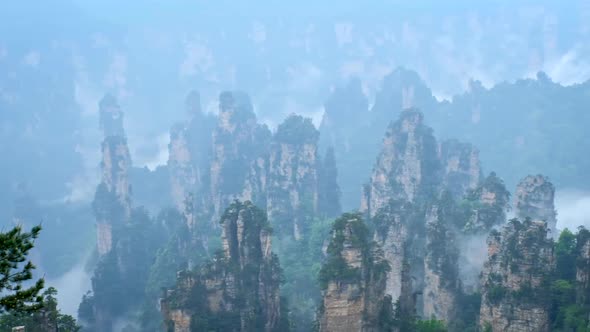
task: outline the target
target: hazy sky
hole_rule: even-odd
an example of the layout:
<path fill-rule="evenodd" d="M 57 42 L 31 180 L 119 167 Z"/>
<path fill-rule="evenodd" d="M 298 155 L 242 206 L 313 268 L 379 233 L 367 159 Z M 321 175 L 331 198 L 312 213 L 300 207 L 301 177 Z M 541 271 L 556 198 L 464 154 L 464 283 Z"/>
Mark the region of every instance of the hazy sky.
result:
<path fill-rule="evenodd" d="M 486 88 L 500 81 L 534 76 L 538 70 L 545 70 L 553 80 L 565 84 L 580 83 L 590 77 L 590 19 L 590 1 L 572 1 L 376 1 L 113 1 L 38 1 L 26 0 L 5 3 L 0 14 L 0 68 L 8 74 L 5 82 L 0 78 L 0 97 L 6 99 L 31 98 L 23 87 L 38 82 L 72 93 L 79 108 L 82 130 L 79 149 L 85 156 L 85 165 L 96 165 L 98 158 L 97 101 L 106 92 L 116 93 L 126 114 L 126 127 L 135 165 L 153 167 L 166 161 L 167 132 L 172 124 L 184 118 L 183 99 L 191 89 L 200 90 L 205 110 L 216 112 L 218 92 L 227 89 L 241 89 L 251 94 L 259 118 L 273 127 L 287 115 L 294 112 L 311 116 L 318 125 L 323 111 L 323 103 L 332 88 L 352 76 L 361 77 L 364 90 L 371 100 L 383 76 L 399 65 L 418 71 L 438 98 L 449 98 L 465 90 L 470 79 L 480 80 Z M 11 77 L 19 78 L 20 83 L 11 82 Z"/>

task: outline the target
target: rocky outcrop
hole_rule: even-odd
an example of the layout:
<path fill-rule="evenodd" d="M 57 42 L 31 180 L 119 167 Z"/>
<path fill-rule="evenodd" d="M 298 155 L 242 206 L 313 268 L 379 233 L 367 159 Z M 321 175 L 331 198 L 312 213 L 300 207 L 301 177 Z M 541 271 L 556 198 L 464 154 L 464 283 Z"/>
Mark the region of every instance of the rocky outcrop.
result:
<path fill-rule="evenodd" d="M 214 219 L 219 216 L 222 210 L 229 205 L 232 201 L 243 197 L 245 185 L 251 168 L 268 150 L 271 134 L 267 127 L 258 124 L 249 97 L 243 92 L 222 92 L 219 98 L 219 109 L 218 122 L 213 134 L 213 148 L 210 166 L 210 194 Z M 259 194 L 251 192 L 245 194 L 253 197 Z"/>
<path fill-rule="evenodd" d="M 479 157 L 479 151 L 473 145 L 466 143 L 462 143 L 456 140 L 445 140 L 439 146 L 439 157 L 441 161 L 443 173 L 442 186 L 448 191 L 452 193 L 454 197 L 461 198 L 471 190 L 475 190 L 480 183 L 482 176 L 482 172 Z"/>
<path fill-rule="evenodd" d="M 335 221 L 332 231 L 332 238 L 328 248 L 328 256 L 320 272 L 323 300 L 320 308 L 319 331 L 382 331 L 380 324 L 387 319 L 379 316 L 383 307 L 391 307 L 391 299 L 385 295 L 385 279 L 389 266 L 383 257 L 380 248 L 370 241 L 370 235 L 359 214 L 345 214 Z"/>
<path fill-rule="evenodd" d="M 590 305 L 590 231 L 584 228 L 580 228 L 576 238 L 577 246 L 576 277 L 576 286 L 577 303 L 583 305 Z"/>
<path fill-rule="evenodd" d="M 270 155 L 267 191 L 267 212 L 272 225 L 283 235 L 291 236 L 299 240 L 306 231 L 317 212 L 318 204 L 318 168 L 319 164 L 317 148 L 317 141 L 319 137 L 319 133 L 313 125 L 310 119 L 295 115 L 291 115 L 278 128 L 273 138 Z"/>
<path fill-rule="evenodd" d="M 400 118 L 389 126 L 383 141 L 382 149 L 375 164 L 370 181 L 365 190 L 362 207 L 370 216 L 374 216 L 378 210 L 388 204 L 389 200 L 398 200 L 413 201 L 418 198 L 431 196 L 437 189 L 440 182 L 439 160 L 437 154 L 437 145 L 432 133 L 432 129 L 424 125 L 422 113 L 415 109 L 406 109 L 401 113 Z"/>
<path fill-rule="evenodd" d="M 402 294 L 403 283 L 411 284 L 411 277 L 410 270 L 406 269 L 407 274 L 404 274 L 404 264 L 409 264 L 408 260 L 413 248 L 412 241 L 417 234 L 416 229 L 422 227 L 421 222 L 423 220 L 413 204 L 401 201 L 391 201 L 388 205 L 380 210 L 378 214 L 371 219 L 375 226 L 374 240 L 382 249 L 384 253 L 384 258 L 389 264 L 391 268 L 386 275 L 385 293 L 391 297 L 393 302 L 397 301 L 401 297 L 411 298 L 411 295 L 406 294 Z M 410 287 L 405 289 L 412 294 L 412 288 Z"/>
<path fill-rule="evenodd" d="M 556 237 L 556 214 L 554 202 L 555 190 L 554 186 L 547 177 L 540 175 L 533 176 L 529 175 L 520 181 L 516 189 L 514 197 L 515 216 L 522 219 L 529 217 L 533 220 L 545 221 L 548 225 L 551 236 Z"/>
<path fill-rule="evenodd" d="M 319 198 L 318 197 L 319 204 L 318 211 L 321 216 L 325 218 L 332 218 L 341 214 L 342 210 L 340 200 L 341 193 L 339 184 L 338 183 L 338 171 L 336 162 L 334 149 L 330 147 L 327 149 L 319 170 L 319 186 L 318 184 Z"/>
<path fill-rule="evenodd" d="M 115 136 L 124 137 L 125 135 L 123 124 L 124 115 L 119 105 L 117 100 L 114 96 L 110 94 L 106 94 L 99 102 L 99 123 L 105 137 Z"/>
<path fill-rule="evenodd" d="M 184 127 L 186 136 L 188 150 L 197 186 L 193 189 L 195 194 L 196 204 L 201 207 L 209 203 L 207 195 L 205 194 L 208 190 L 208 182 L 210 178 L 210 166 L 212 155 L 212 146 L 213 134 L 216 124 L 216 119 L 214 115 L 202 113 L 199 93 L 195 91 L 191 91 L 188 95 L 185 102 L 185 109 L 190 118 Z"/>
<path fill-rule="evenodd" d="M 464 232 L 472 234 L 486 234 L 494 227 L 503 224 L 506 220 L 506 213 L 509 207 L 510 194 L 506 188 L 503 181 L 492 171 L 475 190 L 470 191 L 466 197 L 466 201 L 470 203 L 468 219 L 463 227 Z"/>
<path fill-rule="evenodd" d="M 190 205 L 203 209 L 209 202 L 207 183 L 209 179 L 209 165 L 211 158 L 211 148 L 214 124 L 214 117 L 201 113 L 200 96 L 197 91 L 191 91 L 185 101 L 185 109 L 190 118 L 188 121 L 174 125 L 170 132 L 170 142 L 168 146 L 169 156 L 167 165 L 170 178 L 171 195 L 174 203 L 179 211 L 186 211 Z M 186 217 L 189 227 L 193 227 L 195 215 Z"/>
<path fill-rule="evenodd" d="M 333 146 L 345 153 L 349 153 L 354 144 L 353 137 L 349 132 L 358 130 L 358 125 L 367 119 L 366 114 L 368 111 L 368 99 L 363 93 L 360 80 L 355 78 L 350 80 L 341 86 L 336 87 L 328 97 L 324 105 L 325 112 L 324 112 L 320 128 L 322 135 L 321 140 L 324 147 Z"/>
<path fill-rule="evenodd" d="M 488 257 L 481 276 L 482 290 L 482 299 L 480 313 L 480 324 L 482 328 L 490 327 L 492 331 L 497 332 L 522 331 L 541 332 L 550 330 L 548 292 L 551 273 L 554 268 L 553 249 L 553 242 L 546 237 L 548 229 L 545 222 L 528 220 L 522 222 L 514 218 L 500 231 L 493 231 L 488 238 Z"/>
<path fill-rule="evenodd" d="M 102 153 L 101 169 L 102 173 L 101 182 L 97 189 L 93 203 L 93 207 L 97 222 L 97 247 L 99 255 L 104 255 L 112 249 L 113 242 L 112 225 L 121 224 L 130 218 L 131 206 L 131 188 L 128 177 L 128 172 L 131 165 L 131 160 L 123 127 L 123 114 L 115 98 L 107 94 L 100 102 L 100 124 L 104 134 L 104 138 L 101 149 Z"/>
<path fill-rule="evenodd" d="M 384 125 L 392 120 L 392 113 L 401 109 L 416 108 L 427 110 L 432 110 L 437 109 L 437 102 L 431 91 L 425 83 L 416 72 L 399 67 L 395 69 L 383 79 L 381 87 L 375 97 L 375 102 L 371 110 L 375 123 Z M 375 129 L 383 127 L 375 126 Z"/>
<path fill-rule="evenodd" d="M 457 302 L 461 292 L 458 261 L 459 254 L 454 234 L 451 229 L 452 215 L 446 210 L 450 207 L 445 204 L 453 201 L 443 199 L 429 207 L 426 217 L 426 253 L 424 261 L 424 274 L 423 307 L 422 313 L 423 317 L 452 322 L 457 314 Z"/>
<path fill-rule="evenodd" d="M 364 93 L 359 79 L 354 78 L 341 85 L 336 87 L 330 94 L 324 104 L 324 114 L 319 129 L 321 133 L 319 147 L 323 151 L 333 146 L 340 176 L 340 186 L 342 190 L 342 204 L 345 210 L 351 210 L 358 207 L 359 189 L 366 180 L 366 175 L 370 172 L 374 157 L 378 151 L 378 144 L 384 130 L 370 130 L 369 104 L 367 97 Z M 383 129 L 389 122 L 383 123 Z"/>
<path fill-rule="evenodd" d="M 281 317 L 279 291 L 280 269 L 277 257 L 271 251 L 270 229 L 265 214 L 249 202 L 241 203 L 236 201 L 229 206 L 221 218 L 223 251 L 197 271 L 187 271 L 179 274 L 176 287 L 167 291 L 161 302 L 162 311 L 168 330 L 178 332 L 208 330 L 239 331 L 280 331 L 283 327 L 285 317 Z"/>
<path fill-rule="evenodd" d="M 186 212 L 188 207 L 193 203 L 192 198 L 197 187 L 198 178 L 192 161 L 192 157 L 188 145 L 186 128 L 182 125 L 176 125 L 171 130 L 170 136 L 168 168 L 170 175 L 171 194 L 175 205 L 179 211 Z M 189 228 L 192 228 L 194 223 L 194 216 L 189 216 L 185 215 Z"/>

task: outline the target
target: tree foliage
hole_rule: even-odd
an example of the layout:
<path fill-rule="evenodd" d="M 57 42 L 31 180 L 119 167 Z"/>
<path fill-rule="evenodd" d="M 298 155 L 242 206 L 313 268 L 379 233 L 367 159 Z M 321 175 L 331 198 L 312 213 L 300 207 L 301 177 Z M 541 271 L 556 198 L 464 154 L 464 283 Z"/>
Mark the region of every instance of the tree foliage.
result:
<path fill-rule="evenodd" d="M 576 289 L 577 282 L 576 277 L 577 260 L 580 248 L 578 248 L 586 242 L 587 230 L 581 227 L 576 235 L 566 228 L 561 233 L 555 245 L 555 249 L 556 269 L 550 289 L 551 304 L 550 315 L 553 331 L 567 331 L 586 332 L 590 331 L 590 323 L 589 318 L 590 304 L 584 302 L 585 297 L 581 293 L 587 293 L 589 289 Z"/>
<path fill-rule="evenodd" d="M 41 230 L 41 226 L 36 226 L 32 228 L 30 232 L 23 232 L 21 225 L 16 227 L 5 233 L 0 233 L 0 313 L 5 312 L 33 312 L 39 310 L 43 304 L 43 297 L 38 295 L 44 286 L 44 279 L 38 279 L 31 287 L 25 287 L 23 284 L 33 278 L 33 271 L 36 267 L 31 261 L 27 259 L 29 252 L 34 246 L 34 242 Z"/>
<path fill-rule="evenodd" d="M 64 332 L 75 332 L 80 331 L 81 327 L 77 324 L 75 319 L 69 315 L 62 314 L 58 308 L 58 303 L 56 297 L 57 291 L 54 287 L 49 287 L 44 292 L 42 296 L 42 306 L 39 310 L 32 312 L 15 312 L 4 315 L 0 317 L 0 330 L 4 331 L 8 331 L 17 326 L 24 326 L 27 331 L 51 332 L 55 331 Z"/>

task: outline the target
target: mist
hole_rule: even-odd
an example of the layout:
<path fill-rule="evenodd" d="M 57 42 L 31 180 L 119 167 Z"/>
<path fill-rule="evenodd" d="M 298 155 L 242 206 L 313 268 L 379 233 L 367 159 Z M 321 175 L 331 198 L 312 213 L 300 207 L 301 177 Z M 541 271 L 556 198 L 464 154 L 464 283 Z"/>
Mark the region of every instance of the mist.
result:
<path fill-rule="evenodd" d="M 493 312 L 495 324 L 519 329 L 524 317 L 503 317 L 506 308 L 529 310 L 517 297 L 527 295 L 537 319 L 532 330 L 570 330 L 589 323 L 590 299 L 565 292 L 590 293 L 590 287 L 577 279 L 589 273 L 571 261 L 585 261 L 585 227 L 590 229 L 590 137 L 590 5 L 587 0 L 457 1 L 279 1 L 187 0 L 126 2 L 111 0 L 19 1 L 0 4 L 0 233 L 22 224 L 24 231 L 43 226 L 29 256 L 37 267 L 33 275 L 58 290 L 56 317 L 77 319 L 83 331 L 120 332 L 176 330 L 273 330 L 354 332 L 353 321 L 373 328 L 440 324 L 448 331 L 480 330 Z M 522 295 L 519 288 L 540 280 L 554 283 L 549 292 L 563 291 L 569 303 L 557 303 L 558 294 L 536 299 L 541 290 Z M 0 307 L 0 330 L 17 321 L 31 330 L 49 329 L 34 322 L 42 312 L 32 313 L 27 322 Z M 575 234 L 560 244 L 558 236 L 540 236 L 567 228 Z M 423 208 L 445 203 L 428 225 Z M 346 318 L 339 318 L 333 298 L 346 299 Z M 403 311 L 374 313 L 375 308 L 393 308 L 398 299 Z M 503 235 L 491 247 L 486 241 L 494 229 Z M 548 220 L 546 227 L 526 220 Z M 388 265 L 397 271 L 382 275 Z"/>
<path fill-rule="evenodd" d="M 590 228 L 590 192 L 581 190 L 569 189 L 564 189 L 556 192 L 555 204 L 558 215 L 557 216 L 558 221 L 557 224 L 557 228 L 562 230 L 566 228 L 574 232 L 579 226 L 585 226 L 586 228 Z"/>
<path fill-rule="evenodd" d="M 48 279 L 46 282 L 48 286 L 55 287 L 58 291 L 57 298 L 59 305 L 59 307 L 63 313 L 77 317 L 80 300 L 87 292 L 91 290 L 91 275 L 87 270 L 87 259 L 82 260 L 84 261 L 79 262 L 71 269 L 64 274 L 55 279 Z"/>

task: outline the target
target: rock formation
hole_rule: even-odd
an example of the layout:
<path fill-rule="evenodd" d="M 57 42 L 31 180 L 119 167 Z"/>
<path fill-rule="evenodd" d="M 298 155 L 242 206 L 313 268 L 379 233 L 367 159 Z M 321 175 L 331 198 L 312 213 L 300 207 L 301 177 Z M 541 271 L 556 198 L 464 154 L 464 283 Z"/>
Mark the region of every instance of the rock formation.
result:
<path fill-rule="evenodd" d="M 459 254 L 452 228 L 452 216 L 448 210 L 453 201 L 442 199 L 429 207 L 426 217 L 426 253 L 424 261 L 424 280 L 422 317 L 433 318 L 447 322 L 453 321 L 456 315 L 458 297 L 461 293 L 458 262 Z"/>
<path fill-rule="evenodd" d="M 182 125 L 176 125 L 171 130 L 170 136 L 168 168 L 169 169 L 171 190 L 173 201 L 179 211 L 187 211 L 188 206 L 193 203 L 192 198 L 197 188 L 197 176 L 196 171 L 192 162 L 192 157 L 188 145 L 186 128 Z M 189 228 L 192 228 L 194 223 L 194 216 L 185 215 Z"/>
<path fill-rule="evenodd" d="M 423 114 L 415 109 L 406 109 L 401 114 L 399 120 L 390 125 L 383 141 L 382 149 L 373 170 L 370 182 L 365 188 L 361 209 L 373 216 L 392 199 L 399 200 L 413 201 L 418 198 L 431 196 L 437 189 L 440 181 L 439 162 L 437 154 L 437 145 L 431 129 L 423 124 Z"/>
<path fill-rule="evenodd" d="M 341 193 L 339 184 L 338 183 L 338 171 L 336 163 L 334 149 L 330 147 L 327 149 L 319 170 L 319 182 L 318 186 L 319 196 L 318 200 L 319 202 L 319 214 L 325 218 L 331 218 L 340 215 L 342 211 L 340 200 Z"/>
<path fill-rule="evenodd" d="M 479 151 L 473 145 L 466 143 L 462 143 L 456 140 L 445 140 L 439 146 L 439 157 L 441 161 L 443 172 L 443 179 L 442 184 L 444 188 L 450 192 L 456 197 L 461 198 L 471 190 L 476 189 L 480 182 L 482 177 L 482 172 L 479 157 Z"/>
<path fill-rule="evenodd" d="M 332 231 L 332 238 L 328 248 L 328 256 L 320 272 L 320 281 L 323 291 L 323 298 L 320 310 L 319 325 L 319 331 L 384 331 L 381 326 L 387 319 L 378 316 L 384 307 L 391 307 L 391 298 L 385 295 L 385 279 L 389 266 L 383 258 L 382 253 L 378 246 L 370 241 L 370 235 L 359 214 L 345 214 L 335 221 Z"/>
<path fill-rule="evenodd" d="M 553 249 L 553 242 L 546 237 L 548 229 L 545 222 L 527 219 L 522 222 L 517 219 L 513 219 L 500 231 L 492 231 L 488 239 L 488 257 L 481 276 L 482 290 L 482 299 L 480 313 L 480 324 L 482 328 L 490 328 L 494 332 L 524 331 L 541 332 L 550 330 L 548 293 L 551 273 L 554 268 Z"/>
<path fill-rule="evenodd" d="M 364 93 L 359 79 L 351 79 L 342 85 L 335 88 L 329 96 L 324 104 L 325 111 L 319 129 L 321 133 L 320 140 L 320 149 L 324 151 L 330 147 L 334 148 L 335 157 L 338 163 L 340 186 L 342 190 L 342 204 L 345 210 L 351 210 L 358 207 L 359 189 L 366 180 L 366 175 L 371 169 L 374 158 L 378 151 L 378 143 L 382 136 L 383 130 L 371 131 L 369 125 L 370 120 L 368 100 Z M 388 121 L 383 127 L 387 125 Z"/>
<path fill-rule="evenodd" d="M 548 178 L 541 175 L 534 176 L 530 175 L 520 181 L 516 189 L 514 205 L 516 217 L 523 219 L 528 217 L 534 220 L 545 221 L 548 225 L 550 236 L 556 237 L 556 213 L 554 204 L 555 188 Z"/>
<path fill-rule="evenodd" d="M 187 145 L 196 181 L 196 188 L 193 189 L 196 196 L 199 192 L 199 197 L 196 197 L 197 205 L 203 206 L 207 198 L 205 194 L 210 176 L 210 165 L 212 153 L 212 147 L 213 133 L 216 123 L 216 118 L 212 115 L 203 113 L 201 110 L 200 97 L 199 93 L 195 91 L 191 91 L 187 97 L 185 103 L 185 107 L 190 119 L 185 126 Z"/>
<path fill-rule="evenodd" d="M 213 117 L 203 114 L 201 109 L 199 92 L 191 91 L 187 97 L 185 103 L 186 112 L 190 117 L 189 121 L 177 124 L 172 127 L 170 134 L 168 169 L 170 176 L 171 195 L 174 203 L 179 211 L 187 211 L 188 203 L 201 208 L 206 206 L 209 201 L 207 183 L 209 179 L 209 165 L 211 158 L 211 149 L 214 125 Z M 194 224 L 194 216 L 186 216 L 190 227 Z"/>
<path fill-rule="evenodd" d="M 465 232 L 470 233 L 475 233 L 486 234 L 495 226 L 503 224 L 506 220 L 506 212 L 509 207 L 510 194 L 506 188 L 503 181 L 492 171 L 475 190 L 469 192 L 466 199 L 470 204 L 469 216 L 463 227 Z"/>
<path fill-rule="evenodd" d="M 99 255 L 104 255 L 112 249 L 113 241 L 112 229 L 113 225 L 120 224 L 128 220 L 131 210 L 131 189 L 128 177 L 128 171 L 131 165 L 131 160 L 123 127 L 123 114 L 115 98 L 107 94 L 99 103 L 100 111 L 100 124 L 104 134 L 104 139 L 102 143 L 102 159 L 101 163 L 102 179 L 97 189 L 93 203 L 93 207 L 97 222 L 97 246 Z"/>
<path fill-rule="evenodd" d="M 265 125 L 258 125 L 249 97 L 241 92 L 222 92 L 219 99 L 219 111 L 218 122 L 213 134 L 213 148 L 210 166 L 210 195 L 212 202 L 214 219 L 219 216 L 222 210 L 234 200 L 248 195 L 253 197 L 258 195 L 254 193 L 244 193 L 245 184 L 252 166 L 267 152 L 271 137 L 271 133 Z"/>
<path fill-rule="evenodd" d="M 583 305 L 590 305 L 590 231 L 584 228 L 580 228 L 576 239 L 577 245 L 576 280 L 576 286 L 577 303 Z"/>
<path fill-rule="evenodd" d="M 326 147 L 333 146 L 345 153 L 353 152 L 350 150 L 354 143 L 350 134 L 351 131 L 356 131 L 361 123 L 366 120 L 366 114 L 368 111 L 368 102 L 367 98 L 363 93 L 361 83 L 359 79 L 351 79 L 345 85 L 336 87 L 327 99 L 324 105 L 325 110 L 320 128 L 322 134 L 321 141 Z"/>
<path fill-rule="evenodd" d="M 425 83 L 416 72 L 402 68 L 397 68 L 385 77 L 384 77 L 382 85 L 375 97 L 375 102 L 371 111 L 375 122 L 384 125 L 388 123 L 392 120 L 393 111 L 410 108 L 417 108 L 427 110 L 436 110 L 437 102 L 431 91 Z M 375 129 L 384 127 L 379 127 L 375 126 Z"/>
<path fill-rule="evenodd" d="M 273 138 L 270 155 L 267 191 L 267 210 L 269 219 L 274 227 L 283 235 L 292 236 L 296 239 L 300 239 L 307 229 L 318 209 L 318 169 L 319 163 L 318 159 L 317 144 L 319 133 L 315 128 L 310 119 L 292 115 L 285 120 L 278 128 Z"/>
<path fill-rule="evenodd" d="M 264 212 L 255 207 L 249 202 L 241 203 L 237 201 L 229 206 L 221 218 L 223 251 L 197 271 L 187 271 L 179 273 L 177 284 L 173 289 L 167 290 L 161 302 L 162 311 L 168 331 L 183 332 L 207 330 L 240 331 L 281 331 L 286 317 L 281 317 L 281 311 L 279 293 L 280 269 L 277 257 L 271 251 L 270 229 Z"/>
<path fill-rule="evenodd" d="M 413 241 L 419 232 L 416 230 L 423 227 L 423 219 L 419 212 L 413 204 L 401 201 L 392 201 L 387 206 L 379 210 L 379 213 L 371 219 L 375 226 L 374 241 L 379 244 L 384 253 L 384 258 L 389 264 L 391 268 L 387 273 L 386 278 L 385 293 L 391 297 L 393 302 L 397 301 L 401 297 L 405 295 L 406 299 L 412 295 L 402 294 L 402 287 L 404 283 L 411 284 L 411 277 L 409 269 L 406 269 L 407 274 L 403 274 L 404 268 L 404 264 L 408 264 L 409 257 L 414 246 Z M 405 289 L 411 294 L 412 288 L 410 287 Z"/>

